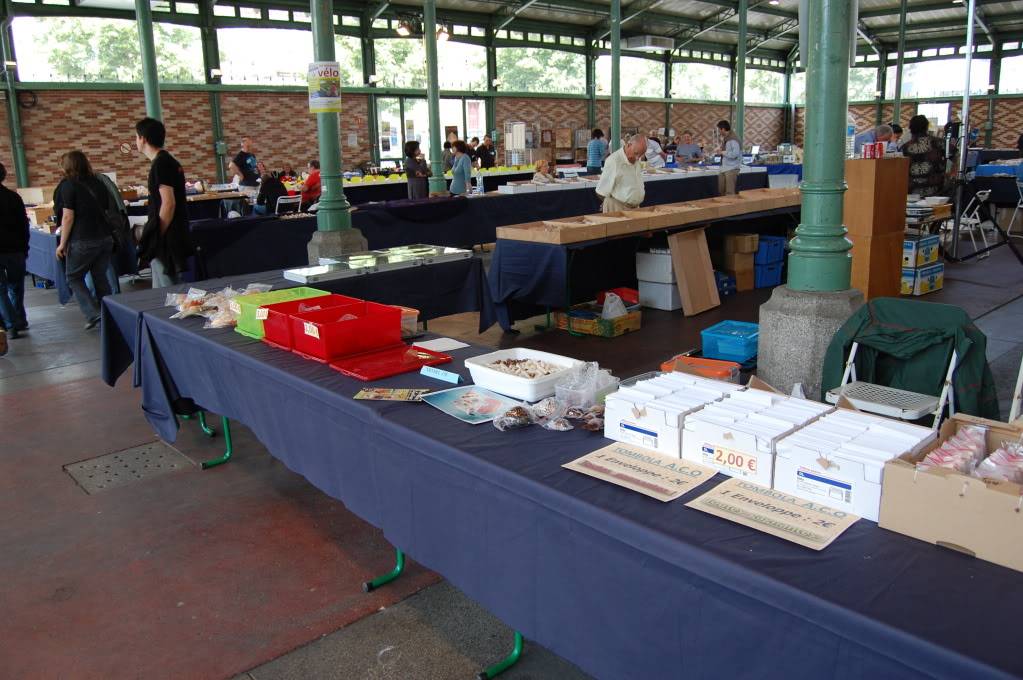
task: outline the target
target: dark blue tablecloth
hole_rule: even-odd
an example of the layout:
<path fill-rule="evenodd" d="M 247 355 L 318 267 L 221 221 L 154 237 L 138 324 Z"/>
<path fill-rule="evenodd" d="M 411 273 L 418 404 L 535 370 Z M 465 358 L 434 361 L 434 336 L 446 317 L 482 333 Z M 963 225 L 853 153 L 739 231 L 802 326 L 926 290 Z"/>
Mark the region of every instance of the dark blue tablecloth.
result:
<path fill-rule="evenodd" d="M 221 212 L 222 200 L 205 200 L 203 201 L 187 201 L 187 208 L 189 220 L 214 219 L 221 217 Z M 148 206 L 129 206 L 127 208 L 129 216 L 147 216 Z"/>
<path fill-rule="evenodd" d="M 346 197 L 351 205 L 361 205 L 372 202 L 391 201 L 406 199 L 408 195 L 406 183 L 389 184 L 385 183 L 366 182 L 354 184 L 348 182 L 344 188 Z M 483 175 L 485 192 L 496 191 L 498 187 L 512 181 L 519 181 L 532 179 L 533 171 L 496 176 L 487 174 Z M 445 181 L 450 186 L 450 178 Z"/>
<path fill-rule="evenodd" d="M 816 552 L 685 507 L 684 503 L 709 487 L 667 504 L 562 468 L 563 464 L 609 443 L 597 434 L 576 430 L 562 434 L 535 427 L 503 433 L 488 425 L 468 426 L 423 404 L 355 401 L 350 396 L 365 385 L 317 364 L 225 330 L 203 331 L 199 320 L 168 321 L 166 310 L 146 311 L 147 301 L 124 295 L 117 303 L 130 319 L 139 319 L 142 402 L 147 416 L 170 441 L 175 435 L 172 401 L 184 397 L 248 426 L 273 456 L 383 532 L 389 540 L 521 632 L 600 678 L 951 678 L 1007 677 L 1023 674 L 1013 621 L 1023 602 L 1020 574 L 859 522 L 822 552 Z M 416 373 L 372 383 L 392 387 L 446 387 Z M 446 367 L 468 377 L 463 360 L 486 350 L 471 348 L 452 352 L 456 362 Z"/>
<path fill-rule="evenodd" d="M 496 320 L 481 259 L 475 257 L 462 260 L 313 284 L 318 289 L 387 304 L 398 304 L 420 310 L 420 320 L 428 320 L 464 312 L 480 312 L 479 327 L 480 333 L 494 324 Z M 174 311 L 164 306 L 166 293 L 195 286 L 208 290 L 220 290 L 228 286 L 243 288 L 250 283 L 267 283 L 278 289 L 294 287 L 299 284 L 284 279 L 278 270 L 203 281 L 166 289 L 137 291 L 106 298 L 102 309 L 103 320 L 101 331 L 102 354 L 101 377 L 112 386 L 138 355 L 139 329 L 141 311 L 152 311 L 169 317 Z M 139 366 L 136 362 L 135 386 L 140 385 Z"/>
<path fill-rule="evenodd" d="M 649 240 L 645 237 L 636 236 L 562 245 L 498 239 L 493 253 L 488 278 L 498 322 L 504 330 L 510 330 L 515 321 L 531 317 L 549 308 L 566 308 L 572 304 L 593 299 L 597 292 L 621 286 L 636 288 L 635 254 Z M 783 235 L 796 224 L 793 218 L 800 211 L 798 206 L 717 220 L 711 226 L 707 238 L 738 231 Z M 676 231 L 695 228 L 701 225 L 690 225 L 686 227 L 659 232 Z"/>
<path fill-rule="evenodd" d="M 971 183 L 970 187 L 973 192 L 990 189 L 992 192 L 990 196 L 990 202 L 1000 207 L 1015 207 L 1021 199 L 1016 180 L 1012 177 L 982 177 L 978 176 Z"/>
<path fill-rule="evenodd" d="M 994 160 L 1002 160 L 1022 157 L 1020 153 L 1017 149 L 991 149 L 981 148 L 977 150 L 977 160 L 975 165 L 982 165 L 990 162 Z M 971 149 L 971 155 L 973 150 Z"/>
<path fill-rule="evenodd" d="M 802 179 L 802 172 L 803 168 L 802 164 L 790 163 L 778 163 L 774 164 L 768 164 L 758 167 L 765 167 L 769 175 L 797 175 L 800 180 Z"/>
<path fill-rule="evenodd" d="M 496 227 L 540 220 L 593 213 L 601 210 L 595 192 L 588 190 L 566 190 L 535 194 L 523 194 L 415 201 L 402 200 L 383 204 L 364 205 L 352 213 L 352 225 L 361 230 L 371 250 L 420 243 L 465 248 L 496 241 Z M 302 266 L 307 262 L 306 245 L 316 229 L 315 218 L 281 220 L 275 216 L 263 217 L 250 216 L 231 220 L 201 220 L 191 222 L 193 239 L 198 249 L 196 278 L 209 278 Z M 717 179 L 711 175 L 655 181 L 647 184 L 645 206 L 705 198 L 716 195 Z M 738 184 L 742 190 L 767 187 L 767 173 L 743 173 Z"/>
<path fill-rule="evenodd" d="M 60 304 L 66 304 L 72 299 L 72 292 L 67 282 L 63 261 L 56 257 L 56 249 L 59 242 L 59 235 L 46 233 L 36 229 L 30 229 L 30 248 L 26 268 L 27 272 L 37 277 L 53 282 L 58 294 Z M 118 250 L 113 257 L 114 268 L 118 276 L 137 274 L 137 254 L 134 244 L 130 244 Z M 87 279 L 92 277 L 87 274 Z"/>

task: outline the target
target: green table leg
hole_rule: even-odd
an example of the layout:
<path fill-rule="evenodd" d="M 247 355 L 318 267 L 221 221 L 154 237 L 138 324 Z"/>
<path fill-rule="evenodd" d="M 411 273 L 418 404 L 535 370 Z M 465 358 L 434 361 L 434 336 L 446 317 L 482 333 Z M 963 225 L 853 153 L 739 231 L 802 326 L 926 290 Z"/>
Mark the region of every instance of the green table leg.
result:
<path fill-rule="evenodd" d="M 500 661 L 481 672 L 477 675 L 478 680 L 491 680 L 508 669 L 519 661 L 523 650 L 523 637 L 518 631 L 514 631 L 514 647 L 510 654 Z"/>
<path fill-rule="evenodd" d="M 400 549 L 396 548 L 396 560 L 395 567 L 389 572 L 370 581 L 364 582 L 363 587 L 364 592 L 369 593 L 395 580 L 402 574 L 405 566 L 405 555 Z"/>
<path fill-rule="evenodd" d="M 201 464 L 201 468 L 205 470 L 228 462 L 231 458 L 233 451 L 233 447 L 231 434 L 229 420 L 226 416 L 222 416 L 222 428 L 225 444 L 225 453 L 220 457 L 206 461 Z"/>
<path fill-rule="evenodd" d="M 199 411 L 198 416 L 198 421 L 201 429 L 204 434 L 208 437 L 213 437 L 216 433 L 214 429 L 207 424 L 205 411 Z"/>

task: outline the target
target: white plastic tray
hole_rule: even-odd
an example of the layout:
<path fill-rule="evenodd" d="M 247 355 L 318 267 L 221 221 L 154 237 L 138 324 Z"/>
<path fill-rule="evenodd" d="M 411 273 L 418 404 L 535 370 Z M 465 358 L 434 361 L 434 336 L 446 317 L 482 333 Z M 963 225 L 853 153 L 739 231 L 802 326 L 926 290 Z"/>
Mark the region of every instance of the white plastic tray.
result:
<path fill-rule="evenodd" d="M 507 396 L 525 401 L 532 402 L 554 395 L 556 383 L 565 377 L 567 371 L 581 366 L 583 362 L 564 356 L 523 348 L 515 348 L 495 352 L 466 359 L 464 363 L 468 369 L 475 384 Z M 489 364 L 502 359 L 534 359 L 561 366 L 566 369 L 541 378 L 529 379 L 512 375 L 489 367 Z"/>

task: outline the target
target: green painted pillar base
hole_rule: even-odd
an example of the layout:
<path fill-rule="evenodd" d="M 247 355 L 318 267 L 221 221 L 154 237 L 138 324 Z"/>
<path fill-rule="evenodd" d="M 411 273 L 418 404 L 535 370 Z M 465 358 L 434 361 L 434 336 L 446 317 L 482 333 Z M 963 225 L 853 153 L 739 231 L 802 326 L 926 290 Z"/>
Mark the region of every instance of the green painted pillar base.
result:
<path fill-rule="evenodd" d="M 796 289 L 806 292 L 834 292 L 848 289 L 851 276 L 851 268 L 852 260 L 851 255 L 836 257 L 833 252 L 823 253 L 813 253 L 805 251 L 791 254 L 788 259 L 788 280 L 804 282 Z M 848 241 L 840 239 L 849 245 Z"/>

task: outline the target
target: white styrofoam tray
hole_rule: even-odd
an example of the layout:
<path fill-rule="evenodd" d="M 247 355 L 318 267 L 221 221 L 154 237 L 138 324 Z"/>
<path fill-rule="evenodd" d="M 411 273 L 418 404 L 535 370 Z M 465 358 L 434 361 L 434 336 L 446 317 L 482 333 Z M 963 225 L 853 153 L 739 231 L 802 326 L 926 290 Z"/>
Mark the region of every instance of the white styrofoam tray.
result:
<path fill-rule="evenodd" d="M 464 363 L 469 370 L 474 383 L 479 386 L 516 399 L 532 402 L 554 395 L 556 384 L 565 378 L 570 370 L 583 365 L 582 361 L 559 355 L 523 348 L 514 348 L 490 353 L 466 359 Z M 548 376 L 532 379 L 515 376 L 492 368 L 488 365 L 501 359 L 536 359 L 565 368 Z"/>

